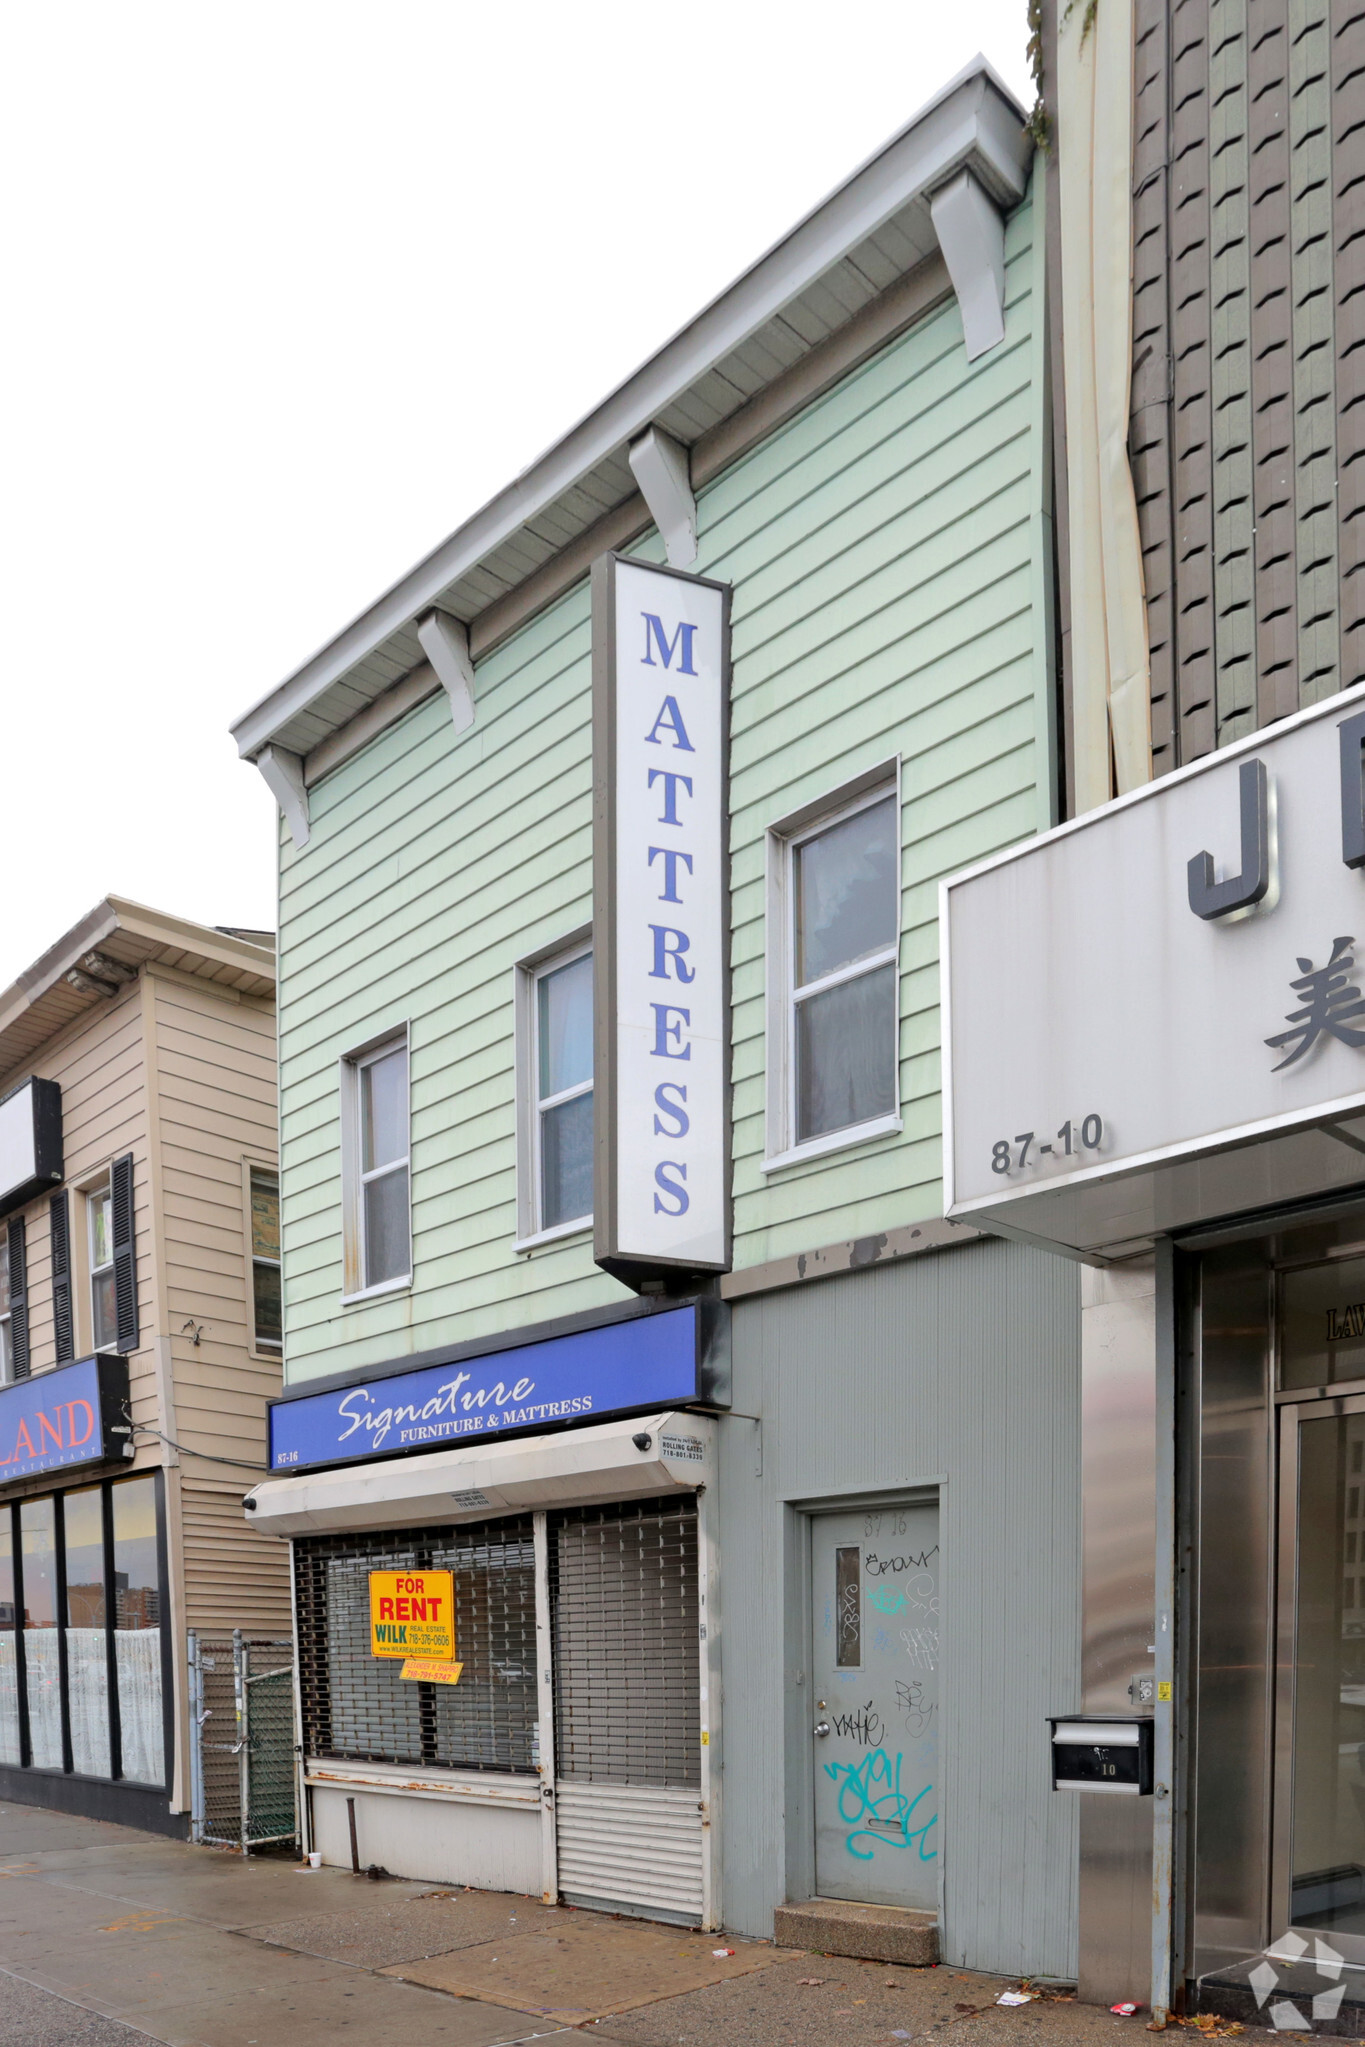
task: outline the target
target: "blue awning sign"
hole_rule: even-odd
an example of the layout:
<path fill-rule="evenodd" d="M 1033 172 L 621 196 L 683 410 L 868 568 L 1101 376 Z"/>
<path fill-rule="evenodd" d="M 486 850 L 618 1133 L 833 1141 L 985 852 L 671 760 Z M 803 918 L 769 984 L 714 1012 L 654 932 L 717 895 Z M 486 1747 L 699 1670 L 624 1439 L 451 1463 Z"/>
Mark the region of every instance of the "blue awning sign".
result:
<path fill-rule="evenodd" d="M 302 1393 L 276 1401 L 270 1407 L 270 1468 L 277 1472 L 358 1461 L 595 1420 L 703 1399 L 701 1317 L 695 1303 L 683 1307 L 526 1342 L 479 1357 L 458 1356 L 314 1394 Z"/>

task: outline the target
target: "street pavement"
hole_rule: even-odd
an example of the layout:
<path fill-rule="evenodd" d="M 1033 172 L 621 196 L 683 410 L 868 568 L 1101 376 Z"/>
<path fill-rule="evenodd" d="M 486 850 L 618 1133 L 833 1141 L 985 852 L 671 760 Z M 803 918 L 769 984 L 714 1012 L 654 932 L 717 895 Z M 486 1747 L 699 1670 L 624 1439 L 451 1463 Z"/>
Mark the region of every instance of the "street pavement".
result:
<path fill-rule="evenodd" d="M 917 1970 L 848 1961 L 490 1893 L 308 1870 L 281 1856 L 240 1857 L 118 1827 L 16 1805 L 0 1805 L 0 2042 L 5 2047 L 131 2047 L 147 2039 L 171 2047 L 325 2047 L 518 2047 L 535 2040 L 595 2039 L 604 2047 L 855 2047 L 944 2036 L 934 2047 L 1114 2047 L 1144 2026 L 1050 1991 L 1016 2009 L 997 2005 L 1005 1981 L 945 1967 Z"/>

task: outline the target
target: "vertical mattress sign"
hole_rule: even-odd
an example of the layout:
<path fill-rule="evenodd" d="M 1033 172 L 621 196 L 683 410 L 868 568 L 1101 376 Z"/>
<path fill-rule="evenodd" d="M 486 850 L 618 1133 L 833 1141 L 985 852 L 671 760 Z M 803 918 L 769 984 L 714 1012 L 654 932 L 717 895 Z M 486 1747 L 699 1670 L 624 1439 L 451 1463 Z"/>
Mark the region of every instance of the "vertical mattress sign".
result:
<path fill-rule="evenodd" d="M 627 1280 L 653 1269 L 724 1270 L 729 1265 L 726 1117 L 727 924 L 723 861 L 729 673 L 729 590 L 723 584 L 609 555 L 595 563 L 593 577 L 594 771 L 595 1258 Z"/>

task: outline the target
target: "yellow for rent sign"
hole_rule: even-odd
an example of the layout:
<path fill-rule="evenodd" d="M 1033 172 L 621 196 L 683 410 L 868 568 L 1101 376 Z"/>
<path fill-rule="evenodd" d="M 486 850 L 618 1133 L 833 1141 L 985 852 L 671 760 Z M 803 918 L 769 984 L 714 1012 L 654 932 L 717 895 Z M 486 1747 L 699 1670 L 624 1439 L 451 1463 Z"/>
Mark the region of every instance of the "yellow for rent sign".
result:
<path fill-rule="evenodd" d="M 369 1583 L 372 1655 L 379 1657 L 416 1657 L 447 1662 L 456 1656 L 453 1599 L 453 1574 L 448 1571 L 378 1571 L 369 1573 Z"/>

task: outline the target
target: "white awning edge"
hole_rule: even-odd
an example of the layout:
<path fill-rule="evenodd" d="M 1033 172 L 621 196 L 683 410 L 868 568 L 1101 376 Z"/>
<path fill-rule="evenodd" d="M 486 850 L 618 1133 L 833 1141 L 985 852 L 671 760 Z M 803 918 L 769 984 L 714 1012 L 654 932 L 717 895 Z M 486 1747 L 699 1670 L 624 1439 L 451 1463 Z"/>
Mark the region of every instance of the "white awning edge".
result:
<path fill-rule="evenodd" d="M 456 1524 L 534 1508 L 579 1506 L 696 1489 L 713 1479 L 715 1423 L 712 1417 L 685 1411 L 671 1411 L 552 1434 L 273 1477 L 261 1482 L 246 1496 L 245 1517 L 258 1531 L 284 1537 L 399 1527 L 425 1523 Z"/>

